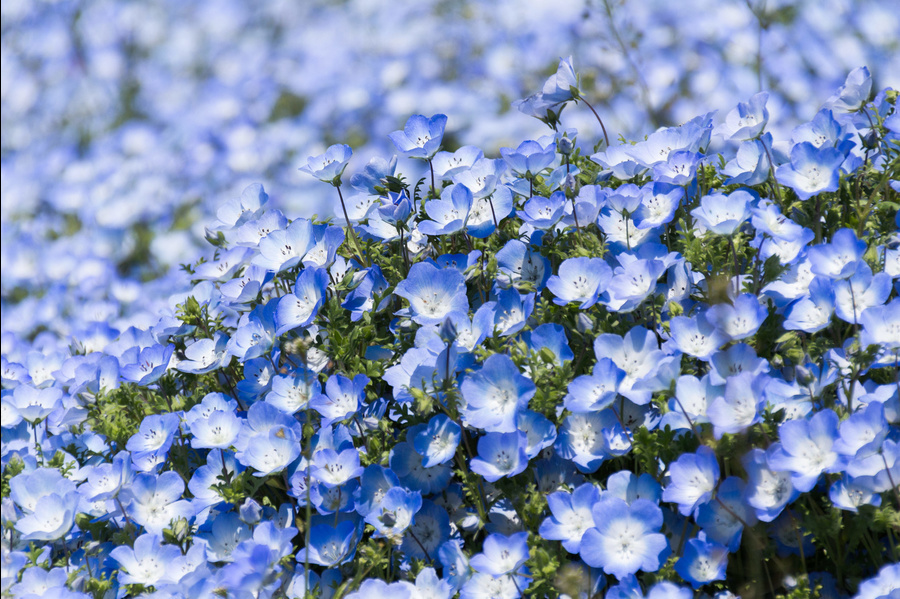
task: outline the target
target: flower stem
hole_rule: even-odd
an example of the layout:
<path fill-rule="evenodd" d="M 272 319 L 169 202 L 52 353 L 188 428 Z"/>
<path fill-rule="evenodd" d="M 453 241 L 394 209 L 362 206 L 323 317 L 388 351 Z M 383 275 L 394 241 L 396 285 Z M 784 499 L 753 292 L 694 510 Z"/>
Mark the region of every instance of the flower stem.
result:
<path fill-rule="evenodd" d="M 369 265 L 365 258 L 360 246 L 353 227 L 346 210 L 345 202 L 339 185 L 334 186 L 337 190 L 345 219 L 348 235 L 352 240 L 361 263 L 367 268 Z"/>

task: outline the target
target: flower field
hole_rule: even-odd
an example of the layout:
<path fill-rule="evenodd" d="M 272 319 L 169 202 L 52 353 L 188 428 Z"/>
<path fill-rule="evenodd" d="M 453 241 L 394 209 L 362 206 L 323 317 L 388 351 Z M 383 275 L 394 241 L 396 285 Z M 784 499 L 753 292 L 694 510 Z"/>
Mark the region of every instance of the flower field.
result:
<path fill-rule="evenodd" d="M 494 599 L 893 598 L 900 596 L 900 117 L 898 109 L 900 19 L 882 2 L 735 5 L 692 0 L 694 20 L 660 2 L 536 2 L 530 14 L 488 2 L 343 3 L 94 2 L 3 5 L 2 272 L 2 596 L 88 598 Z"/>

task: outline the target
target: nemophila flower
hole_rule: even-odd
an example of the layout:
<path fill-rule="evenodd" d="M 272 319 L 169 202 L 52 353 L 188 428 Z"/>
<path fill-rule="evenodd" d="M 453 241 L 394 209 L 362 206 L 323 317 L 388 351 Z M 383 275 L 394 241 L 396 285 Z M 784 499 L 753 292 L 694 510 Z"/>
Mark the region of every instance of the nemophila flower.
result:
<path fill-rule="evenodd" d="M 699 537 L 688 540 L 685 546 L 683 556 L 675 563 L 675 570 L 681 577 L 692 585 L 695 590 L 708 583 L 717 580 L 725 580 L 725 573 L 727 565 L 728 549 L 724 546 L 714 541 L 708 541 L 702 533 Z"/>
<path fill-rule="evenodd" d="M 445 415 L 439 414 L 431 418 L 426 428 L 417 434 L 413 441 L 414 448 L 423 458 L 423 466 L 426 468 L 445 463 L 453 458 L 461 438 L 461 427 Z"/>
<path fill-rule="evenodd" d="M 556 157 L 556 147 L 555 140 L 548 136 L 544 136 L 537 141 L 529 140 L 522 142 L 516 149 L 501 147 L 500 152 L 502 158 L 513 172 L 522 177 L 529 179 L 538 174 L 553 163 Z"/>
<path fill-rule="evenodd" d="M 719 479 L 719 468 L 715 452 L 707 446 L 700 446 L 695 454 L 684 453 L 669 466 L 668 482 L 663 491 L 662 500 L 678 504 L 679 512 L 685 516 L 695 514 L 700 506 L 710 501 Z"/>
<path fill-rule="evenodd" d="M 734 552 L 739 550 L 743 528 L 745 523 L 751 526 L 757 522 L 755 511 L 749 507 L 744 498 L 746 486 L 743 480 L 738 477 L 733 476 L 727 478 L 721 483 L 716 491 L 716 500 L 700 505 L 696 520 L 697 524 L 702 528 L 707 538 L 728 547 L 729 551 Z"/>
<path fill-rule="evenodd" d="M 696 219 L 698 224 L 706 231 L 721 235 L 733 235 L 743 223 L 751 217 L 750 208 L 758 198 L 753 190 L 739 189 L 727 195 L 720 193 L 715 193 L 704 196 L 700 199 L 700 206 L 691 211 L 691 215 Z"/>
<path fill-rule="evenodd" d="M 340 485 L 329 487 L 320 483 L 310 485 L 310 503 L 320 515 L 324 515 L 338 513 L 354 511 L 355 503 L 353 497 L 360 484 L 356 480 L 350 480 Z"/>
<path fill-rule="evenodd" d="M 769 115 L 766 105 L 768 98 L 768 92 L 760 92 L 751 97 L 749 101 L 738 103 L 737 107 L 731 110 L 726 117 L 725 122 L 715 128 L 714 133 L 728 139 L 737 140 L 747 140 L 757 138 L 761 135 L 768 121 Z"/>
<path fill-rule="evenodd" d="M 352 291 L 346 294 L 340 307 L 351 311 L 351 322 L 357 322 L 362 318 L 363 314 L 373 309 L 375 296 L 384 295 L 388 287 L 387 281 L 384 277 L 381 268 L 375 264 L 366 270 L 363 277 Z M 389 297 L 385 297 L 379 304 L 378 310 L 383 309 L 387 304 Z"/>
<path fill-rule="evenodd" d="M 119 360 L 120 366 L 119 373 L 123 380 L 136 383 L 142 386 L 147 386 L 157 381 L 167 370 L 175 348 L 172 344 L 165 345 L 156 344 L 143 348 L 135 347 L 125 352 Z"/>
<path fill-rule="evenodd" d="M 428 235 L 448 235 L 464 230 L 474 201 L 470 190 L 463 185 L 453 184 L 442 191 L 440 199 L 431 200 L 425 203 L 425 211 L 432 220 L 419 222 L 418 228 L 421 233 Z"/>
<path fill-rule="evenodd" d="M 181 499 L 185 486 L 183 480 L 176 472 L 168 471 L 158 476 L 151 474 L 138 474 L 133 479 L 131 485 L 121 491 L 119 497 L 127 515 L 136 523 L 142 526 L 150 533 L 161 534 L 164 528 L 168 527 L 171 521 L 180 518 L 191 519 L 196 511 L 190 502 Z"/>
<path fill-rule="evenodd" d="M 580 309 L 590 308 L 598 299 L 600 294 L 604 292 L 612 276 L 612 271 L 605 261 L 599 258 L 590 258 L 580 257 L 566 259 L 560 264 L 558 274 L 550 277 L 547 281 L 547 288 L 556 296 L 554 302 L 559 305 L 564 305 L 571 302 L 580 302 Z"/>
<path fill-rule="evenodd" d="M 440 177 L 443 181 L 448 181 L 452 180 L 454 176 L 471 168 L 474 163 L 484 157 L 484 153 L 480 148 L 473 146 L 463 146 L 454 152 L 448 152 L 442 151 L 435 154 L 432 162 L 436 176 Z"/>
<path fill-rule="evenodd" d="M 621 431 L 621 427 L 615 415 L 610 409 L 597 412 L 591 412 L 583 414 L 572 414 L 566 417 L 560 428 L 554 448 L 560 456 L 573 462 L 580 471 L 589 473 L 596 471 L 605 460 L 611 457 L 610 448 L 603 431 Z"/>
<path fill-rule="evenodd" d="M 129 438 L 126 446 L 127 450 L 134 453 L 157 452 L 166 453 L 174 441 L 174 436 L 180 425 L 181 417 L 176 413 L 145 416 L 141 423 L 139 430 Z"/>
<path fill-rule="evenodd" d="M 288 225 L 288 220 L 280 210 L 267 210 L 261 217 L 247 222 L 240 226 L 233 234 L 233 241 L 236 246 L 247 248 L 256 248 L 261 240 L 273 231 L 283 229 Z M 246 253 L 239 253 L 231 249 L 222 256 L 229 256 L 229 262 L 235 263 L 235 267 L 239 266 L 250 256 Z M 232 277 L 220 274 L 209 278 L 225 280 Z M 220 265 L 217 269 L 221 274 L 223 269 Z M 227 271 L 233 275 L 234 267 Z M 214 263 L 204 263 L 199 266 L 211 265 Z"/>
<path fill-rule="evenodd" d="M 633 221 L 638 229 L 649 229 L 661 226 L 670 222 L 674 217 L 675 212 L 684 197 L 685 192 L 682 187 L 663 182 L 656 182 L 641 189 L 641 204 L 633 211 Z"/>
<path fill-rule="evenodd" d="M 272 273 L 266 269 L 256 265 L 251 265 L 243 271 L 241 275 L 226 282 L 219 287 L 219 291 L 222 297 L 234 304 L 243 304 L 257 299 L 262 288 L 271 278 Z"/>
<path fill-rule="evenodd" d="M 618 268 L 609 283 L 607 289 L 610 300 L 606 303 L 612 311 L 627 312 L 633 310 L 651 294 L 655 291 L 658 279 L 666 270 L 665 264 L 660 260 L 647 260 L 639 259 L 629 263 L 623 268 Z"/>
<path fill-rule="evenodd" d="M 15 528 L 21 535 L 21 541 L 53 541 L 63 537 L 69 532 L 74 524 L 76 514 L 80 511 L 79 506 L 82 496 L 76 491 L 71 490 L 66 492 L 55 492 L 43 495 L 38 498 L 31 513 L 27 513 L 15 522 Z"/>
<path fill-rule="evenodd" d="M 223 282 L 229 279 L 233 276 L 237 269 L 241 267 L 252 252 L 249 248 L 243 247 L 236 247 L 222 253 L 216 260 L 200 263 L 195 269 L 194 278 L 204 280 L 211 280 Z"/>
<path fill-rule="evenodd" d="M 545 230 L 553 228 L 562 218 L 564 214 L 565 207 L 568 201 L 564 193 L 560 191 L 552 193 L 549 198 L 538 196 L 533 196 L 528 199 L 523 206 L 523 209 L 516 213 L 523 222 L 537 229 Z"/>
<path fill-rule="evenodd" d="M 340 178 L 352 155 L 352 150 L 349 145 L 341 144 L 334 144 L 328 148 L 324 154 L 315 156 L 308 157 L 306 165 L 300 167 L 299 170 L 313 176 L 321 181 L 329 183 L 333 185 L 340 185 Z"/>
<path fill-rule="evenodd" d="M 367 523 L 372 525 L 381 536 L 395 539 L 399 539 L 406 530 L 412 523 L 416 514 L 422 506 L 422 494 L 418 491 L 410 491 L 402 487 L 392 487 L 386 491 L 380 502 L 368 513 L 365 519 Z"/>
<path fill-rule="evenodd" d="M 607 489 L 604 496 L 618 497 L 630 505 L 634 500 L 643 499 L 658 503 L 661 497 L 662 489 L 660 485 L 650 474 L 644 473 L 638 476 L 628 470 L 623 470 L 609 476 L 606 482 Z"/>
<path fill-rule="evenodd" d="M 87 481 L 78 489 L 88 501 L 99 501 L 113 498 L 118 495 L 123 486 L 129 483 L 134 473 L 130 461 L 130 455 L 126 452 L 119 452 L 113 458 L 113 462 L 99 464 L 91 468 L 87 475 Z"/>
<path fill-rule="evenodd" d="M 763 358 L 758 357 L 754 349 L 749 345 L 742 343 L 737 343 L 717 352 L 713 355 L 710 361 L 711 368 L 709 372 L 710 382 L 716 385 L 723 385 L 729 377 L 743 373 L 749 373 L 755 376 L 769 371 L 770 367 L 768 362 Z"/>
<path fill-rule="evenodd" d="M 791 304 L 785 312 L 785 318 L 782 325 L 786 330 L 801 330 L 808 333 L 815 333 L 825 328 L 830 324 L 835 305 L 834 287 L 831 279 L 823 276 L 817 276 L 809 284 L 809 297 L 803 297 Z"/>
<path fill-rule="evenodd" d="M 280 298 L 275 312 L 276 336 L 279 336 L 292 329 L 307 327 L 316 317 L 319 309 L 325 300 L 328 283 L 328 274 L 326 270 L 319 268 L 304 268 L 298 277 L 292 294 L 285 295 Z"/>
<path fill-rule="evenodd" d="M 880 450 L 876 453 L 865 456 L 859 456 L 847 464 L 846 471 L 853 478 L 856 483 L 861 485 L 876 493 L 882 493 L 894 488 L 896 481 L 900 479 L 900 444 L 888 438 L 884 440 Z"/>
<path fill-rule="evenodd" d="M 393 155 L 389 161 L 379 155 L 370 159 L 361 172 L 355 174 L 350 177 L 350 183 L 351 187 L 364 194 L 369 195 L 380 195 L 386 187 L 386 178 L 395 176 L 397 161 L 397 157 Z"/>
<path fill-rule="evenodd" d="M 718 440 L 725 433 L 735 434 L 743 431 L 760 420 L 760 410 L 765 402 L 764 390 L 769 381 L 767 375 L 755 375 L 750 372 L 743 372 L 729 377 L 726 381 L 724 395 L 716 398 L 711 402 L 707 410 L 707 415 L 714 428 L 714 435 Z"/>
<path fill-rule="evenodd" d="M 470 168 L 461 171 L 454 175 L 452 179 L 454 183 L 463 185 L 470 189 L 475 199 L 482 199 L 492 195 L 496 191 L 505 190 L 505 186 L 497 187 L 501 177 L 505 172 L 507 167 L 503 159 L 496 159 L 480 158 L 474 162 Z M 502 217 L 497 214 L 498 220 Z"/>
<path fill-rule="evenodd" d="M 677 151 L 670 154 L 665 162 L 661 162 L 654 165 L 652 169 L 652 179 L 656 182 L 680 186 L 687 186 L 695 179 L 697 169 L 701 156 L 697 152 L 683 151 Z"/>
<path fill-rule="evenodd" d="M 845 158 L 844 154 L 838 149 L 829 146 L 818 148 L 810 142 L 801 142 L 792 146 L 790 154 L 790 163 L 778 166 L 775 171 L 775 175 L 778 182 L 792 189 L 802 201 L 824 192 L 832 192 L 838 190 L 840 167 Z"/>
<path fill-rule="evenodd" d="M 773 152 L 772 144 L 773 142 L 771 133 L 765 133 L 757 139 L 750 139 L 741 142 L 734 159 L 727 163 L 721 172 L 728 177 L 724 182 L 729 185 L 736 184 L 749 186 L 758 185 L 765 182 L 768 178 L 770 173 L 770 162 L 769 157 Z"/>
<path fill-rule="evenodd" d="M 859 240 L 853 230 L 848 228 L 842 228 L 834 233 L 830 242 L 813 246 L 809 250 L 808 255 L 811 273 L 836 279 L 845 279 L 853 275 L 862 263 L 862 258 L 867 248 L 867 243 L 863 240 Z"/>
<path fill-rule="evenodd" d="M 23 383 L 17 386 L 12 392 L 9 404 L 20 417 L 32 424 L 36 423 L 44 419 L 58 408 L 62 407 L 62 391 L 57 387 L 50 387 L 38 389 L 27 383 Z"/>
<path fill-rule="evenodd" d="M 481 552 L 470 559 L 469 564 L 475 571 L 498 577 L 507 574 L 517 574 L 529 556 L 528 539 L 528 532 L 522 532 L 511 535 L 491 534 L 485 540 Z"/>
<path fill-rule="evenodd" d="M 306 219 L 296 219 L 284 229 L 274 231 L 259 241 L 259 254 L 253 258 L 252 263 L 275 273 L 281 272 L 297 265 L 316 244 L 315 233 L 312 223 Z"/>
<path fill-rule="evenodd" d="M 539 119 L 555 129 L 559 119 L 560 114 L 565 103 L 576 98 L 573 88 L 577 89 L 578 82 L 572 63 L 572 56 L 560 60 L 557 71 L 547 79 L 542 87 L 542 91 L 522 100 L 517 100 L 511 104 L 521 112 Z"/>
<path fill-rule="evenodd" d="M 460 389 L 466 404 L 463 411 L 463 417 L 467 425 L 481 428 L 489 432 L 504 433 L 513 433 L 517 431 L 516 422 L 518 412 L 526 408 L 528 402 L 536 391 L 535 383 L 521 374 L 516 366 L 508 356 L 501 354 L 494 354 L 486 359 L 482 368 L 469 376 L 462 382 Z"/>
<path fill-rule="evenodd" d="M 642 327 L 634 327 L 623 337 L 611 334 L 601 334 L 594 340 L 594 351 L 597 359 L 610 358 L 617 367 L 625 371 L 626 375 L 620 384 L 618 392 L 637 404 L 643 405 L 649 402 L 651 393 L 644 391 L 636 391 L 632 389 L 636 381 L 651 374 L 664 354 L 659 348 L 656 336 L 650 331 Z"/>
<path fill-rule="evenodd" d="M 346 235 L 344 228 L 331 225 L 314 225 L 314 235 L 315 243 L 307 252 L 302 260 L 303 267 L 311 268 L 315 267 L 328 268 L 334 262 L 338 248 L 342 245 L 345 239 Z"/>
<path fill-rule="evenodd" d="M 439 269 L 428 263 L 417 263 L 410 268 L 408 276 L 396 286 L 394 294 L 409 300 L 409 309 L 400 311 L 402 315 L 407 315 L 420 325 L 439 324 L 451 312 L 468 312 L 469 306 L 465 290 L 465 277 L 454 269 Z"/>
<path fill-rule="evenodd" d="M 620 579 L 639 570 L 650 572 L 657 571 L 669 552 L 668 543 L 664 535 L 658 532 L 663 524 L 662 512 L 656 504 L 644 499 L 638 499 L 630 505 L 618 498 L 607 497 L 594 504 L 592 511 L 595 527 L 586 531 L 582 538 L 580 555 L 587 565 L 598 567 Z"/>
<path fill-rule="evenodd" d="M 363 472 L 360 462 L 359 450 L 351 447 L 338 452 L 330 448 L 325 448 L 315 452 L 312 461 L 312 466 L 310 472 L 311 476 L 329 488 L 340 486 L 352 479 L 359 477 Z"/>
<path fill-rule="evenodd" d="M 569 346 L 565 328 L 555 323 L 546 323 L 536 327 L 531 331 L 527 331 L 522 334 L 522 339 L 530 351 L 544 355 L 545 359 L 552 356 L 552 363 L 558 367 L 562 367 L 565 362 L 573 360 L 574 354 Z M 550 353 L 549 357 L 543 349 Z"/>
<path fill-rule="evenodd" d="M 191 427 L 191 446 L 195 448 L 227 448 L 233 444 L 239 433 L 242 421 L 234 412 L 215 410 L 208 417 L 195 420 Z"/>
<path fill-rule="evenodd" d="M 860 109 L 868 100 L 871 94 L 872 80 L 868 67 L 857 67 L 849 73 L 844 83 L 833 96 L 824 103 L 823 107 L 840 112 L 853 112 Z"/>
<path fill-rule="evenodd" d="M 740 340 L 755 334 L 767 316 L 766 306 L 760 304 L 758 297 L 750 293 L 738 295 L 731 303 L 722 302 L 711 307 L 706 314 L 707 318 L 732 340 Z"/>
<path fill-rule="evenodd" d="M 672 318 L 669 323 L 670 329 L 670 336 L 669 345 L 686 354 L 707 362 L 711 355 L 728 340 L 728 336 L 711 320 L 709 313 L 712 309 L 708 311 L 700 313 L 692 317 L 678 316 Z"/>
<path fill-rule="evenodd" d="M 254 183 L 247 186 L 242 192 L 241 197 L 227 201 L 220 206 L 217 211 L 217 218 L 227 228 L 235 228 L 251 220 L 255 220 L 261 215 L 268 200 L 268 196 L 265 192 L 262 184 Z"/>
<path fill-rule="evenodd" d="M 533 283 L 538 291 L 542 289 L 553 272 L 549 260 L 538 252 L 531 249 L 529 245 L 518 239 L 512 239 L 500 250 L 495 254 L 501 274 L 497 278 L 497 284 L 503 287 L 508 287 L 522 281 Z M 536 246 L 540 244 L 538 239 L 532 239 Z"/>
<path fill-rule="evenodd" d="M 196 536 L 197 541 L 206 548 L 207 556 L 210 562 L 229 562 L 233 560 L 232 553 L 240 543 L 252 537 L 252 528 L 242 521 L 237 513 L 233 512 L 218 513 L 210 524 L 208 521 Z"/>
<path fill-rule="evenodd" d="M 21 472 L 10 479 L 10 497 L 26 514 L 36 511 L 39 500 L 43 497 L 53 494 L 65 495 L 76 490 L 75 482 L 63 477 L 59 470 L 52 468 L 41 467 L 30 471 Z"/>
<path fill-rule="evenodd" d="M 311 407 L 321 414 L 322 420 L 320 426 L 328 426 L 333 422 L 342 420 L 355 414 L 365 399 L 365 388 L 371 380 L 364 375 L 360 374 L 355 376 L 352 380 L 341 375 L 334 375 L 328 379 L 325 389 L 325 394 L 319 394 L 313 397 L 310 403 Z"/>
<path fill-rule="evenodd" d="M 449 464 L 442 464 L 427 468 L 423 466 L 423 458 L 415 449 L 411 442 L 403 442 L 394 446 L 390 452 L 389 465 L 404 486 L 412 490 L 421 492 L 426 495 L 441 491 L 446 488 L 452 476 L 452 470 Z M 418 427 L 410 427 L 407 432 L 407 438 L 414 438 L 426 425 L 418 425 Z"/>
<path fill-rule="evenodd" d="M 401 543 L 400 550 L 406 555 L 414 558 L 430 560 L 437 556 L 440 547 L 449 540 L 451 532 L 449 515 L 445 509 L 428 500 L 423 500 L 421 508 L 415 515 L 414 521 L 408 528 Z"/>
<path fill-rule="evenodd" d="M 413 115 L 407 121 L 403 130 L 390 133 L 389 137 L 402 156 L 430 160 L 439 150 L 447 121 L 447 116 L 438 113 L 429 119 L 421 115 Z"/>
<path fill-rule="evenodd" d="M 205 338 L 197 340 L 186 347 L 184 353 L 186 359 L 178 361 L 174 367 L 181 372 L 192 374 L 203 374 L 217 369 L 223 366 L 229 358 L 226 349 L 229 338 L 220 331 L 216 331 L 212 339 Z"/>
<path fill-rule="evenodd" d="M 852 512 L 857 513 L 860 506 L 869 505 L 876 507 L 880 506 L 882 502 L 882 497 L 874 492 L 864 484 L 861 484 L 845 474 L 840 480 L 834 482 L 829 488 L 829 498 L 834 506 L 839 509 Z"/>
<path fill-rule="evenodd" d="M 254 435 L 251 442 L 237 454 L 237 458 L 243 465 L 254 468 L 254 476 L 261 477 L 283 470 L 300 455 L 299 438 L 292 428 L 276 425 L 266 433 Z"/>
<path fill-rule="evenodd" d="M 478 456 L 471 459 L 470 464 L 470 469 L 490 482 L 495 482 L 501 478 L 514 476 L 522 472 L 527 467 L 529 459 L 526 453 L 527 441 L 527 436 L 520 431 L 509 433 L 489 432 L 478 440 Z"/>
<path fill-rule="evenodd" d="M 466 230 L 470 236 L 481 239 L 489 237 L 496 229 L 500 222 L 513 211 L 513 196 L 511 191 L 506 187 L 497 188 L 489 197 L 475 197 L 468 218 Z"/>
<path fill-rule="evenodd" d="M 863 310 L 858 322 L 863 326 L 860 335 L 860 342 L 863 348 L 872 345 L 876 345 L 887 350 L 893 350 L 894 355 L 900 344 L 900 300 L 895 299 L 883 306 L 873 306 Z"/>
<path fill-rule="evenodd" d="M 287 414 L 294 414 L 306 408 L 311 398 L 319 396 L 321 389 L 321 385 L 313 372 L 307 370 L 299 369 L 293 375 L 278 375 L 271 378 L 270 390 L 265 394 L 265 402 Z"/>
<path fill-rule="evenodd" d="M 863 313 L 869 308 L 882 305 L 891 294 L 891 276 L 883 272 L 873 274 L 868 264 L 861 262 L 854 273 L 848 278 L 839 280 L 834 282 L 834 297 L 835 313 L 838 318 L 850 323 L 858 323 Z"/>
<path fill-rule="evenodd" d="M 767 462 L 770 468 L 791 473 L 793 487 L 801 492 L 808 492 L 813 488 L 822 473 L 840 471 L 843 466 L 838 454 L 833 449 L 833 445 L 838 435 L 838 417 L 834 411 L 826 409 L 816 413 L 808 420 L 793 420 L 782 423 L 779 427 L 779 442 L 770 445 L 767 451 Z"/>
<path fill-rule="evenodd" d="M 526 454 L 529 460 L 535 458 L 544 449 L 553 445 L 557 437 L 557 430 L 555 424 L 541 414 L 529 410 L 525 410 L 519 413 L 518 424 L 518 429 L 526 435 Z"/>
<path fill-rule="evenodd" d="M 383 222 L 396 226 L 405 224 L 411 213 L 412 205 L 411 201 L 405 191 L 398 192 L 388 192 L 387 195 L 382 197 L 380 205 L 375 206 L 375 210 Z"/>
<path fill-rule="evenodd" d="M 21 581 L 8 588 L 4 587 L 4 592 L 9 591 L 16 597 L 38 597 L 51 596 L 63 599 L 83 599 L 67 589 L 66 585 L 68 576 L 65 569 L 60 567 L 53 568 L 48 571 L 41 567 L 31 567 L 26 569 L 22 568 L 17 572 L 13 572 L 15 580 L 17 574 L 21 572 Z M 7 566 L 4 562 L 4 575 Z"/>
<path fill-rule="evenodd" d="M 117 579 L 120 584 L 158 585 L 162 582 L 175 582 L 170 578 L 172 562 L 182 555 L 180 549 L 173 545 L 164 545 L 159 535 L 155 534 L 145 534 L 135 539 L 133 548 L 126 546 L 119 546 L 110 551 L 110 557 L 117 561 L 120 567 Z"/>
<path fill-rule="evenodd" d="M 296 560 L 300 563 L 310 563 L 330 568 L 351 560 L 355 554 L 358 540 L 358 528 L 355 522 L 351 520 L 344 520 L 333 526 L 326 524 L 319 524 L 311 527 L 309 535 L 309 545 L 298 551 Z"/>
<path fill-rule="evenodd" d="M 645 141 L 626 147 L 626 152 L 644 167 L 650 167 L 661 162 L 665 162 L 673 153 L 682 151 L 698 152 L 709 143 L 711 121 L 707 118 L 702 124 L 703 117 L 699 117 L 679 127 L 661 128 L 649 135 Z"/>
<path fill-rule="evenodd" d="M 590 375 L 582 375 L 577 377 L 569 383 L 568 392 L 563 401 L 566 408 L 575 413 L 583 413 L 599 411 L 611 405 L 617 396 L 617 389 L 626 376 L 625 372 L 616 366 L 610 358 L 600 358 L 596 362 Z"/>
<path fill-rule="evenodd" d="M 572 493 L 564 492 L 556 492 L 547 496 L 548 505 L 552 515 L 542 522 L 539 529 L 540 536 L 545 539 L 562 541 L 563 547 L 570 553 L 576 554 L 580 552 L 582 536 L 587 530 L 594 527 L 592 508 L 600 499 L 600 490 L 591 483 L 585 483 L 575 489 Z"/>
<path fill-rule="evenodd" d="M 765 451 L 755 447 L 747 453 L 742 460 L 748 479 L 745 499 L 748 505 L 755 510 L 757 518 L 764 522 L 771 522 L 781 513 L 783 509 L 799 495 L 799 491 L 795 489 L 791 481 L 791 473 L 772 470 L 768 465 Z"/>
<path fill-rule="evenodd" d="M 278 302 L 273 299 L 264 304 L 260 304 L 250 312 L 241 316 L 236 329 L 226 345 L 229 354 L 237 357 L 239 361 L 244 362 L 264 355 L 273 345 L 275 334 L 275 312 Z"/>

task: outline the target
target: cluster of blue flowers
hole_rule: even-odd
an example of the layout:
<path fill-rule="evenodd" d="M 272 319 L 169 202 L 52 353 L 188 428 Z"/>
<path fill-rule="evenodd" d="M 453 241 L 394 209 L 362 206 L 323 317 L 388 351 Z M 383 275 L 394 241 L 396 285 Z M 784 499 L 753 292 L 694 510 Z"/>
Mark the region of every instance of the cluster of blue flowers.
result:
<path fill-rule="evenodd" d="M 895 91 L 873 92 L 868 70 L 856 69 L 814 117 L 779 142 L 768 131 L 767 93 L 756 94 L 715 125 L 712 113 L 654 132 L 640 142 L 582 148 L 576 129 L 560 129 L 563 107 L 584 101 L 571 59 L 564 59 L 540 92 L 517 103 L 519 110 L 548 124 L 553 132 L 488 156 L 476 146 L 441 152 L 448 117 L 416 115 L 389 137 L 398 155 L 373 159 L 348 178 L 352 148 L 338 143 L 299 169 L 332 187 L 342 224 L 285 216 L 257 183 L 221 207 L 206 236 L 217 250 L 186 269 L 194 286 L 151 326 L 118 330 L 100 323 L 67 352 L 5 336 L 2 361 L 3 592 L 23 597 L 193 597 L 510 598 L 533 596 L 632 598 L 731 597 L 807 591 L 806 597 L 894 597 L 900 588 L 897 515 L 900 508 L 900 214 L 900 118 Z M 425 176 L 411 183 L 398 171 L 398 158 L 419 161 Z"/>

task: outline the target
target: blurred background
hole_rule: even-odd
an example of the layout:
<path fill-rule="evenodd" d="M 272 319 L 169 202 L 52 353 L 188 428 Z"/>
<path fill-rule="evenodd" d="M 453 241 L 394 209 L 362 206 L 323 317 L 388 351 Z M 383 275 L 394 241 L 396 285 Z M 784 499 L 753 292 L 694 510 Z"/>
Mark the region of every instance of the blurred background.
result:
<path fill-rule="evenodd" d="M 140 0 L 2 0 L 2 248 L 3 354 L 10 352 L 15 338 L 41 345 L 41 332 L 85 338 L 103 324 L 116 330 L 153 324 L 159 311 L 171 308 L 170 296 L 189 288 L 189 279 L 178 267 L 212 251 L 202 238 L 218 207 L 252 182 L 260 182 L 287 217 L 333 216 L 334 189 L 296 170 L 332 143 L 348 143 L 355 152 L 346 175 L 362 170 L 370 157 L 394 153 L 386 134 L 402 127 L 410 114 L 448 114 L 445 149 L 477 144 L 488 154 L 549 132 L 543 124 L 510 108 L 511 102 L 536 92 L 561 58 L 572 54 L 583 92 L 600 112 L 612 137 L 637 138 L 716 109 L 723 114 L 761 89 L 769 90 L 770 130 L 785 139 L 796 124 L 811 118 L 855 66 L 868 65 L 877 89 L 900 86 L 900 18 L 894 0 L 350 0 Z M 579 129 L 579 145 L 591 149 L 601 136 L 590 112 L 580 105 L 563 111 L 562 127 Z M 401 160 L 401 172 L 414 166 Z"/>

